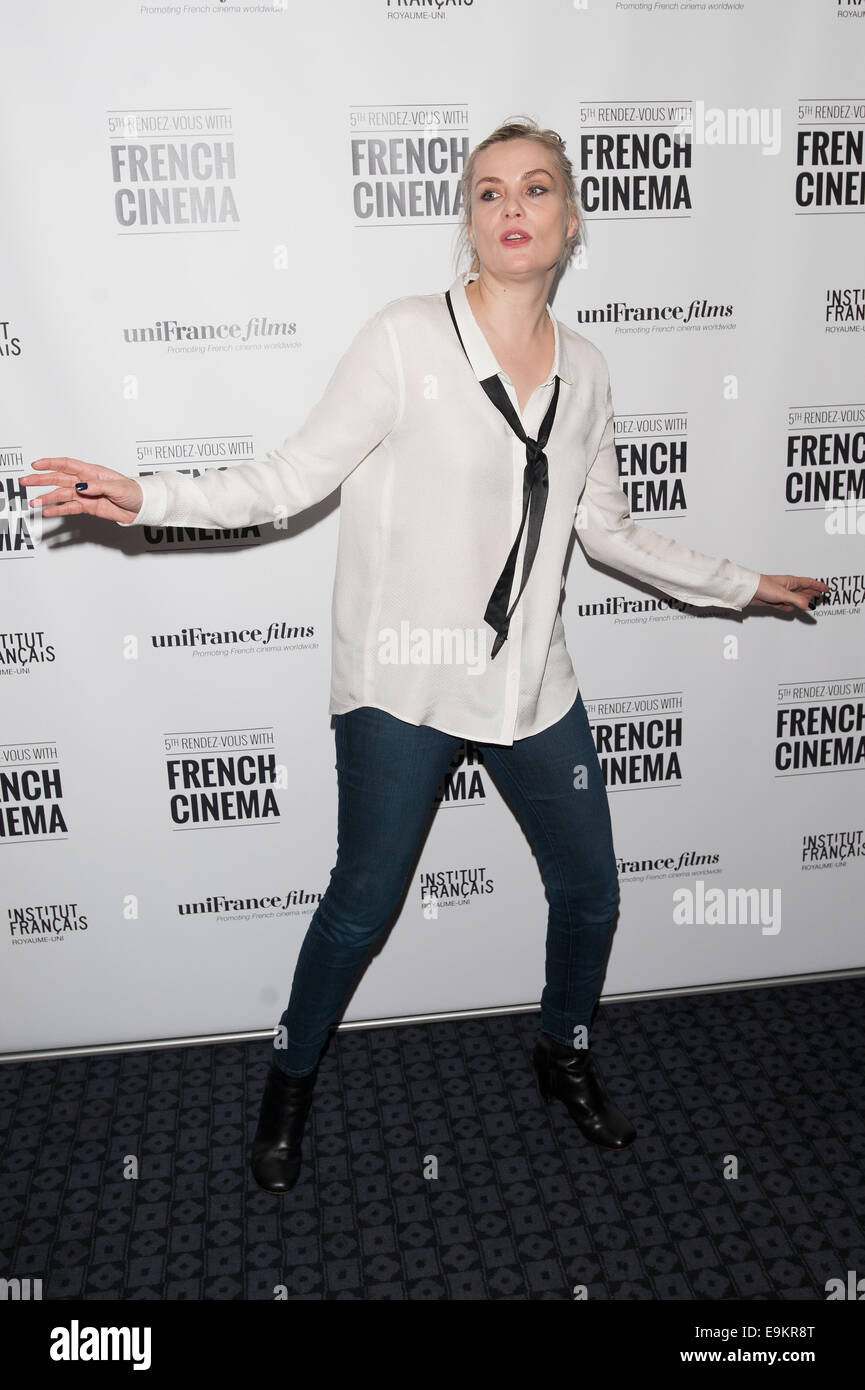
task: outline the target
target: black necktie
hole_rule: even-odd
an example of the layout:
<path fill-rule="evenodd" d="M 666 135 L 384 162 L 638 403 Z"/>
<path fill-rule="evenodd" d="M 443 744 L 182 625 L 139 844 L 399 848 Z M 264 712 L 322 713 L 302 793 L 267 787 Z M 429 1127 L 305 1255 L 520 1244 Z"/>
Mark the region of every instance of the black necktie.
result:
<path fill-rule="evenodd" d="M 549 438 L 556 412 L 560 383 L 557 374 L 552 398 L 541 425 L 537 441 L 527 437 L 499 376 L 495 374 L 479 381 L 489 398 L 503 415 L 526 448 L 527 461 L 523 476 L 523 513 L 518 533 L 486 608 L 484 618 L 496 631 L 497 635 L 492 646 L 491 659 L 495 658 L 508 635 L 510 619 L 527 582 L 538 546 L 548 492 L 548 462 L 543 450 Z M 528 529 L 520 588 L 509 611 L 505 608 L 513 583 L 517 556 L 528 517 Z M 456 321 L 449 290 L 445 296 L 452 321 L 461 345 L 468 356 Z"/>

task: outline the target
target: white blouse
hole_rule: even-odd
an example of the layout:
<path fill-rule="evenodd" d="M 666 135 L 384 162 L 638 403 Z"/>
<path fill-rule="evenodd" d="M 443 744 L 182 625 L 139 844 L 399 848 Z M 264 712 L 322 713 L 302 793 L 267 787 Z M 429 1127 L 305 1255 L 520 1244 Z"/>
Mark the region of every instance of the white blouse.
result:
<path fill-rule="evenodd" d="M 633 522 L 618 476 L 608 366 L 599 348 L 552 315 L 556 355 L 551 373 L 520 413 L 514 384 L 499 365 L 470 308 L 464 285 L 476 276 L 465 273 L 449 288 L 466 353 L 454 331 L 443 292 L 395 298 L 367 320 L 340 359 L 322 396 L 298 431 L 263 460 L 212 469 L 196 480 L 171 472 L 140 478 L 144 503 L 130 525 L 232 528 L 272 522 L 302 512 L 342 485 L 332 616 L 331 714 L 373 705 L 413 725 L 427 725 L 473 741 L 506 744 L 548 728 L 568 711 L 579 690 L 559 613 L 564 561 L 573 527 L 588 556 L 692 605 L 744 609 L 757 589 L 761 574 L 726 559 L 707 556 Z M 482 616 L 520 525 L 526 449 L 478 382 L 497 372 L 529 437 L 536 438 L 558 374 L 561 383 L 556 416 L 547 446 L 549 486 L 538 551 L 502 648 L 490 661 L 495 632 Z M 508 608 L 521 583 L 525 527 Z"/>

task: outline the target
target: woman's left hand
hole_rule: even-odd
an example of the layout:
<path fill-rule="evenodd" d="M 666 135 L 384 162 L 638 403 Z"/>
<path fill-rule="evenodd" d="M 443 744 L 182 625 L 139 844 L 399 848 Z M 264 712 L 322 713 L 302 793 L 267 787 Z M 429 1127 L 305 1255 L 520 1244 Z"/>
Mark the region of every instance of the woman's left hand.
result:
<path fill-rule="evenodd" d="M 753 597 L 747 606 L 764 605 L 788 611 L 798 608 L 806 612 L 815 606 L 818 598 L 821 594 L 830 592 L 829 586 L 815 579 L 788 575 L 761 575 L 760 583 Z"/>

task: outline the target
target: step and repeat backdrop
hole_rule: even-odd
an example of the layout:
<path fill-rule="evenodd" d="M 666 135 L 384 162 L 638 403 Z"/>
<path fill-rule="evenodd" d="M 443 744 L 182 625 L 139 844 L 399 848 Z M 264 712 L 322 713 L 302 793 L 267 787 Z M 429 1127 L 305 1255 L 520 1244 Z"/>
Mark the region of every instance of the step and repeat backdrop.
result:
<path fill-rule="evenodd" d="M 39 519 L 19 482 L 35 458 L 66 454 L 140 477 L 175 470 L 193 477 L 265 455 L 300 427 L 362 322 L 391 298 L 444 291 L 458 270 L 459 177 L 471 148 L 508 117 L 526 114 L 561 133 L 579 176 L 588 244 L 555 291 L 555 315 L 598 345 L 610 362 L 622 488 L 640 525 L 763 572 L 814 575 L 831 588 L 813 616 L 692 608 L 587 560 L 576 533 L 565 577 L 562 619 L 608 785 L 621 878 L 621 907 L 604 994 L 711 985 L 861 968 L 865 841 L 865 261 L 865 6 L 852 0 L 537 0 L 358 0 L 64 5 L 50 0 L 4 15 L 0 342 L 0 556 L 2 567 L 0 807 L 1 1053 L 269 1030 L 285 1007 L 299 945 L 336 859 L 336 768 L 328 695 L 338 493 L 286 524 L 227 531 L 124 528 L 92 518 Z M 546 901 L 533 853 L 474 746 L 466 744 L 450 768 L 400 914 L 349 1003 L 347 1022 L 537 1003 L 543 986 Z"/>

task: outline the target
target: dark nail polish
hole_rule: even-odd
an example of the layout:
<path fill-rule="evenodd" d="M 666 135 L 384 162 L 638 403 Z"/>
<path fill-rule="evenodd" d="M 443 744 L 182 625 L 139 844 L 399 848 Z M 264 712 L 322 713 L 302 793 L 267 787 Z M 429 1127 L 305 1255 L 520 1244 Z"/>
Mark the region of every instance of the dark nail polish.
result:
<path fill-rule="evenodd" d="M 80 492 L 86 490 L 88 486 L 87 482 L 80 482 L 75 484 L 75 489 Z"/>

